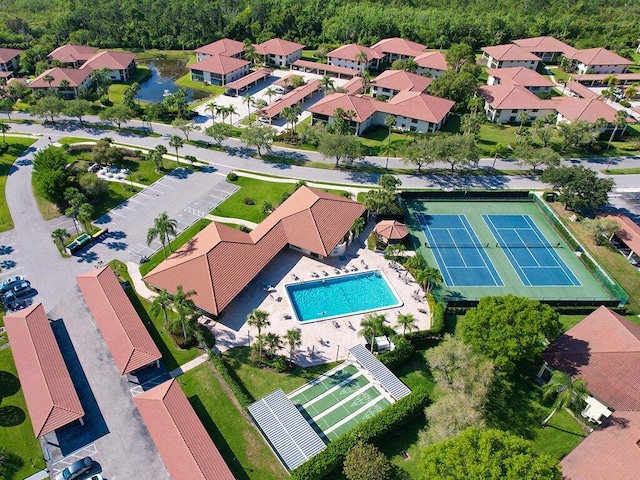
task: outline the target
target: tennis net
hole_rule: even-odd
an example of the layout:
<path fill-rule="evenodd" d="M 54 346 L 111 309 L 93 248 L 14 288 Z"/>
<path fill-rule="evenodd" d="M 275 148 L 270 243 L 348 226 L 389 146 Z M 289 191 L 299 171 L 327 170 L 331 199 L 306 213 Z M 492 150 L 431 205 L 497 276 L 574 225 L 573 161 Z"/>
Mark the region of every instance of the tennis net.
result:
<path fill-rule="evenodd" d="M 432 245 L 425 243 L 425 248 L 477 248 L 496 248 L 509 249 L 524 248 L 529 249 L 542 248 L 546 249 L 553 248 L 561 248 L 562 246 L 560 242 L 553 244 L 534 244 L 512 243 L 514 244 L 506 243 L 496 243 L 486 242 L 484 243 L 479 243 L 475 244 L 469 243 L 436 243 Z"/>

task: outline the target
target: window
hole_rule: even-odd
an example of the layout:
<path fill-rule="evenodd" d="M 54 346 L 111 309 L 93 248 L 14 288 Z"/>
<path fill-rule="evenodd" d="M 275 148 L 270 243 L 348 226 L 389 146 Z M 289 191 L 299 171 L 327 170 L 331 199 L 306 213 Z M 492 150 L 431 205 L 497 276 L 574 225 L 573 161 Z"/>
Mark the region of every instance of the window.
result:
<path fill-rule="evenodd" d="M 515 116 L 511 116 L 509 119 L 509 123 L 513 123 L 516 122 L 516 118 Z"/>
<path fill-rule="evenodd" d="M 533 113 L 538 112 L 538 109 L 533 109 L 532 111 Z"/>
<path fill-rule="evenodd" d="M 410 126 L 410 131 L 413 132 L 417 131 L 417 128 L 414 126 Z"/>
<path fill-rule="evenodd" d="M 411 119 L 411 123 L 418 123 L 418 120 L 416 119 Z"/>
<path fill-rule="evenodd" d="M 510 112 L 513 113 L 518 113 L 519 110 L 518 109 L 514 109 Z"/>

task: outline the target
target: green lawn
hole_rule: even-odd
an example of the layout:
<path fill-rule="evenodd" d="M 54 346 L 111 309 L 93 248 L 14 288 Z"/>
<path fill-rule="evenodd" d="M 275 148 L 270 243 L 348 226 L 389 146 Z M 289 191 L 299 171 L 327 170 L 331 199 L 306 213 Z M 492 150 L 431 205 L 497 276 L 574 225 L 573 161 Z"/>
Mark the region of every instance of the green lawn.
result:
<path fill-rule="evenodd" d="M 241 188 L 229 197 L 211 212 L 212 214 L 232 218 L 240 218 L 258 223 L 265 217 L 261 211 L 264 202 L 269 201 L 273 205 L 279 203 L 283 193 L 293 193 L 295 187 L 295 183 L 283 183 L 273 182 L 244 177 L 239 177 L 236 181 L 231 182 Z M 244 199 L 252 199 L 255 205 L 247 205 Z"/>
<path fill-rule="evenodd" d="M 108 195 L 101 198 L 97 201 L 93 202 L 94 212 L 94 218 L 98 218 L 120 204 L 121 203 L 134 195 L 141 190 L 140 188 L 119 182 L 108 182 Z"/>
<path fill-rule="evenodd" d="M 377 126 L 366 131 L 362 136 L 358 138 L 365 151 L 365 155 L 372 155 L 379 156 L 386 155 L 389 133 L 387 128 L 382 126 Z M 389 154 L 392 156 L 400 155 L 406 145 L 412 141 L 413 137 L 411 134 L 392 132 L 389 148 Z"/>
<path fill-rule="evenodd" d="M 172 250 L 174 251 L 189 241 L 197 233 L 207 226 L 212 221 L 205 219 L 198 220 L 170 242 Z M 144 263 L 140 266 L 140 272 L 143 276 L 148 273 L 165 259 L 164 254 L 162 249 L 161 249 L 151 256 L 148 262 Z M 149 226 L 151 226 L 153 221 L 150 218 L 149 222 Z"/>
<path fill-rule="evenodd" d="M 174 83 L 180 87 L 190 88 L 190 89 L 203 91 L 215 96 L 223 95 L 225 88 L 221 86 L 211 85 L 206 85 L 202 82 L 191 81 L 191 74 L 187 72 L 187 74 L 177 79 Z"/>
<path fill-rule="evenodd" d="M 250 421 L 246 413 L 240 411 L 231 400 L 215 374 L 212 365 L 208 362 L 179 376 L 178 381 L 205 427 L 236 478 L 240 480 L 272 480 L 287 479 L 288 475 L 257 430 Z"/>
<path fill-rule="evenodd" d="M 600 170 L 600 172 L 606 175 L 635 175 L 640 174 L 640 167 L 633 168 L 613 168 Z"/>
<path fill-rule="evenodd" d="M 142 320 L 161 353 L 165 367 L 170 371 L 182 365 L 195 358 L 203 352 L 195 347 L 187 349 L 182 349 L 176 346 L 172 338 L 163 328 L 164 317 L 162 312 L 151 312 L 150 304 L 147 300 L 136 293 L 133 288 L 127 288 L 126 292 L 136 311 Z M 115 260 L 109 263 L 111 267 L 122 280 L 131 281 L 124 263 Z M 172 311 L 168 311 L 169 316 L 175 315 Z"/>
<path fill-rule="evenodd" d="M 8 148 L 6 152 L 0 155 L 0 197 L 3 201 L 0 204 L 0 232 L 11 230 L 14 226 L 5 196 L 5 188 L 10 169 L 18 156 L 32 144 L 36 141 L 36 139 L 23 137 L 15 137 L 6 135 L 5 138 Z"/>
<path fill-rule="evenodd" d="M 10 348 L 0 349 L 0 397 L 1 401 L 0 408 L 0 446 L 5 447 L 11 461 L 6 465 L 0 464 L 0 478 L 8 480 L 20 480 L 35 473 L 38 469 L 31 466 L 31 461 L 40 468 L 44 467 L 41 448 L 33 432 L 33 428 L 29 418 L 25 400 L 17 377 L 17 373 Z"/>
<path fill-rule="evenodd" d="M 122 103 L 126 89 L 135 82 L 142 83 L 152 74 L 150 70 L 147 66 L 138 65 L 136 68 L 136 72 L 125 82 L 121 82 L 115 83 L 109 86 L 109 100 L 115 104 L 118 103 Z"/>
<path fill-rule="evenodd" d="M 222 354 L 231 374 L 235 375 L 240 384 L 244 386 L 245 390 L 256 400 L 280 388 L 287 394 L 292 391 L 335 367 L 338 363 L 330 363 L 307 368 L 296 367 L 291 373 L 279 373 L 274 370 L 258 368 L 249 362 L 249 349 L 245 347 L 236 347 Z"/>

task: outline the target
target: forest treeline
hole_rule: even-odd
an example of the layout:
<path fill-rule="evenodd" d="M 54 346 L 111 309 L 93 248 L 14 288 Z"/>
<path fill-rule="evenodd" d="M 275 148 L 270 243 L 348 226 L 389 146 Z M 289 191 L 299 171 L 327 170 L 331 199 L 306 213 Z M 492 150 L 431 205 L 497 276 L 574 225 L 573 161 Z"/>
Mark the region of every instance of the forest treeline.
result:
<path fill-rule="evenodd" d="M 464 42 L 475 48 L 508 42 L 513 39 L 531 36 L 552 35 L 568 41 L 578 48 L 604 46 L 627 56 L 634 51 L 640 40 L 640 1 L 635 0 L 289 0 L 0 0 L 0 45 L 26 48 L 38 44 L 54 46 L 68 42 L 114 48 L 145 49 L 192 49 L 225 36 L 241 40 L 263 41 L 275 36 L 298 41 L 314 49 L 320 44 L 337 44 L 354 42 L 369 45 L 384 37 L 401 36 L 427 44 L 431 48 L 446 48 L 453 43 Z"/>

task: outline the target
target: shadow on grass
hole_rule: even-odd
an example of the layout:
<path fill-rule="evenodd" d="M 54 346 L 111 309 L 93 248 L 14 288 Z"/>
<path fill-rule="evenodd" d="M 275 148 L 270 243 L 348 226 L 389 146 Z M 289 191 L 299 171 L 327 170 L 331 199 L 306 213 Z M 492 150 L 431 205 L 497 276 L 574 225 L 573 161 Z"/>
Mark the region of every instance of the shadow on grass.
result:
<path fill-rule="evenodd" d="M 227 465 L 238 480 L 249 480 L 249 477 L 235 456 L 233 451 L 209 414 L 206 408 L 197 394 L 188 398 L 194 410 L 212 439 L 217 448 L 222 456 L 226 461 Z"/>
<path fill-rule="evenodd" d="M 587 437 L 585 435 L 574 432 L 572 432 L 568 430 L 553 426 L 554 425 L 547 424 L 545 428 L 550 428 L 572 435 L 582 438 L 583 438 Z"/>
<path fill-rule="evenodd" d="M 0 462 L 0 478 L 8 480 L 12 480 L 16 478 L 17 471 L 18 473 L 24 465 L 24 461 L 17 455 L 9 451 L 3 449 L 2 456 L 2 462 Z"/>

